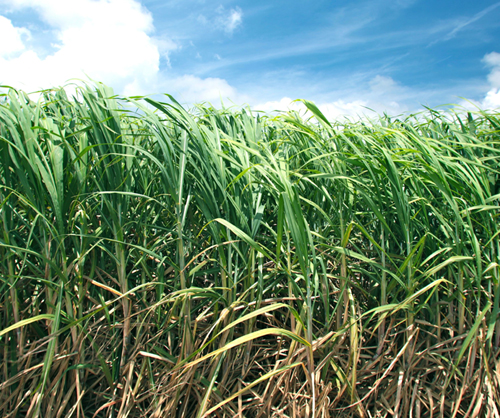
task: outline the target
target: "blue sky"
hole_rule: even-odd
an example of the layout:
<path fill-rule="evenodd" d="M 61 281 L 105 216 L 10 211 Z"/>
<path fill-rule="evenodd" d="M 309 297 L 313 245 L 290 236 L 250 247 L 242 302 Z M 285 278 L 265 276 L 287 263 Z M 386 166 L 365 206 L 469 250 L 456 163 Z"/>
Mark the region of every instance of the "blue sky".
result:
<path fill-rule="evenodd" d="M 0 84 L 12 85 L 28 91 L 64 84 L 69 79 L 90 77 L 112 86 L 117 93 L 131 95 L 165 92 L 172 94 L 184 103 L 202 102 L 248 104 L 263 110 L 287 109 L 292 99 L 303 98 L 315 101 L 329 117 L 367 113 L 366 107 L 392 114 L 419 110 L 424 105 L 433 107 L 450 103 L 464 104 L 462 96 L 483 107 L 500 107 L 500 1 L 471 0 L 383 0 L 289 1 L 127 0 L 0 0 Z"/>

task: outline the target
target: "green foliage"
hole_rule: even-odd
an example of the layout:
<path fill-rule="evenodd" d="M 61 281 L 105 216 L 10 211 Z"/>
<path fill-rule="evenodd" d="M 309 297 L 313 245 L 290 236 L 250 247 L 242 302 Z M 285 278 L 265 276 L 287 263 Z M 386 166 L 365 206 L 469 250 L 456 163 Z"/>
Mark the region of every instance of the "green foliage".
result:
<path fill-rule="evenodd" d="M 500 288 L 499 283 L 500 113 L 445 114 L 430 110 L 401 119 L 382 117 L 378 121 L 330 122 L 312 102 L 304 101 L 310 119 L 293 112 L 273 117 L 253 115 L 249 109 L 231 110 L 200 106 L 188 111 L 168 95 L 165 103 L 147 98 L 118 98 L 104 85 L 79 87 L 70 99 L 64 89 L 44 91 L 37 100 L 11 89 L 0 102 L 0 357 L 0 414 L 11 417 L 133 417 L 252 416 L 338 416 L 339 412 L 367 417 L 367 411 L 405 416 L 418 409 L 423 415 L 464 416 L 467 410 L 493 414 L 499 402 Z"/>

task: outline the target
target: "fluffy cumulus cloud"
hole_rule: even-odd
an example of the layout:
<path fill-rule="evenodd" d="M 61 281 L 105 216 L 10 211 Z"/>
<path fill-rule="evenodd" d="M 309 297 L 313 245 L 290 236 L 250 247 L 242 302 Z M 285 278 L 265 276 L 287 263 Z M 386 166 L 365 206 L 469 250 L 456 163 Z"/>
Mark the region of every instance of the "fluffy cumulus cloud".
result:
<path fill-rule="evenodd" d="M 345 118 L 353 118 L 370 117 L 375 115 L 374 111 L 378 113 L 386 112 L 392 115 L 396 115 L 409 110 L 402 102 L 408 89 L 401 85 L 391 78 L 384 76 L 378 75 L 369 80 L 366 89 L 357 91 L 355 94 L 346 92 L 345 97 L 332 101 L 315 102 L 323 114 L 330 120 L 335 120 Z M 300 102 L 296 102 L 286 96 L 280 100 L 266 102 L 253 107 L 257 110 L 261 110 L 266 112 L 296 110 L 303 114 L 307 113 L 304 105 Z"/>
<path fill-rule="evenodd" d="M 171 86 L 176 86 L 175 91 L 192 100 L 217 100 L 222 95 L 233 94 L 234 90 L 223 79 L 203 79 L 190 76 L 175 77 L 166 69 L 160 68 L 161 58 L 165 59 L 169 68 L 169 55 L 179 47 L 170 39 L 159 39 L 154 36 L 153 18 L 150 12 L 135 0 L 0 0 L 6 11 L 0 18 L 0 84 L 11 85 L 29 91 L 66 84 L 71 79 L 95 80 L 113 86 L 117 92 L 125 94 L 148 94 L 163 91 L 173 92 Z M 27 11 L 35 12 L 45 28 L 49 27 L 53 42 L 51 51 L 41 51 L 31 44 L 30 38 L 37 36 L 36 30 L 43 30 L 32 25 L 29 29 L 15 26 L 7 13 L 23 13 Z M 237 24 L 228 22 L 230 28 Z M 186 91 L 181 93 L 182 85 Z"/>
<path fill-rule="evenodd" d="M 321 111 L 329 120 L 333 120 L 345 117 L 357 117 L 363 115 L 367 102 L 362 100 L 357 100 L 350 102 L 346 102 L 342 100 L 338 100 L 333 102 L 320 103 L 316 103 Z M 285 97 L 280 100 L 272 101 L 257 105 L 253 108 L 256 110 L 263 111 L 268 113 L 272 112 L 291 111 L 289 110 L 296 111 L 304 115 L 307 113 L 307 109 L 302 102 L 295 101 L 288 97 Z"/>
<path fill-rule="evenodd" d="M 485 97 L 482 102 L 483 108 L 496 108 L 500 107 L 500 53 L 494 52 L 488 54 L 484 56 L 483 62 L 490 68 L 490 72 L 488 75 L 488 81 L 490 85 L 491 89 L 487 93 Z"/>
<path fill-rule="evenodd" d="M 288 97 L 283 97 L 282 99 L 258 104 L 254 106 L 255 111 L 272 112 L 277 112 L 294 110 L 297 111 L 304 111 L 306 108 L 302 103 L 294 101 L 294 100 Z"/>
<path fill-rule="evenodd" d="M 174 95 L 179 102 L 190 103 L 210 102 L 216 105 L 227 98 L 234 99 L 244 99 L 244 97 L 239 95 L 235 88 L 230 85 L 226 80 L 219 78 L 202 78 L 191 75 L 183 75 L 183 76 L 172 78 L 159 87 L 161 91 L 167 91 Z"/>
<path fill-rule="evenodd" d="M 106 1 L 76 0 L 69 2 L 65 0 L 3 0 L 14 10 L 30 8 L 37 12 L 41 20 L 53 30 L 55 41 L 52 46 L 55 51 L 45 56 L 30 48 L 23 41 L 23 34 L 27 34 L 27 29 L 8 26 L 13 24 L 3 16 L 3 26 L 8 28 L 10 35 L 7 39 L 17 40 L 16 55 L 3 53 L 0 57 L 0 79 L 2 83 L 14 84 L 26 89 L 34 89 L 63 84 L 69 79 L 90 77 L 117 86 L 122 87 L 128 83 L 141 81 L 145 82 L 154 77 L 159 70 L 160 49 L 150 35 L 153 30 L 153 17 L 134 0 L 110 0 Z"/>
<path fill-rule="evenodd" d="M 496 52 L 492 52 L 487 54 L 483 57 L 482 62 L 489 71 L 487 78 L 487 83 L 484 84 L 482 90 L 478 93 L 484 97 L 479 100 L 461 100 L 459 103 L 460 107 L 467 110 L 474 111 L 478 109 L 490 110 L 498 110 L 500 107 L 500 53 Z"/>
<path fill-rule="evenodd" d="M 29 38 L 31 34 L 29 30 L 25 28 L 18 28 L 13 25 L 11 21 L 5 17 L 0 15 L 0 39 L 4 40 L 0 44 L 0 57 L 8 57 L 14 53 L 19 52 L 25 49 L 23 39 Z"/>

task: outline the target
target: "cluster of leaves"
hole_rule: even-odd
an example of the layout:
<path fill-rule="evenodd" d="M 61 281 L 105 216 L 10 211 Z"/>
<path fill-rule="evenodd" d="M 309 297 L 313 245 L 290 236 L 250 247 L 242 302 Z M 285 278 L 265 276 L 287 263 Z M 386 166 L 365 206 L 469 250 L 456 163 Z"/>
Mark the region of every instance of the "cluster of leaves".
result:
<path fill-rule="evenodd" d="M 274 117 L 253 115 L 248 109 L 230 110 L 201 105 L 188 111 L 168 95 L 168 103 L 145 98 L 116 98 L 107 86 L 79 87 L 71 100 L 64 89 L 42 92 L 36 100 L 11 88 L 0 104 L 0 359 L 0 413 L 6 417 L 98 417 L 315 416 L 473 416 L 497 413 L 500 400 L 500 288 L 499 283 L 500 113 L 444 114 L 431 110 L 402 119 L 330 123 L 312 103 L 303 100 L 310 118 L 291 112 Z"/>

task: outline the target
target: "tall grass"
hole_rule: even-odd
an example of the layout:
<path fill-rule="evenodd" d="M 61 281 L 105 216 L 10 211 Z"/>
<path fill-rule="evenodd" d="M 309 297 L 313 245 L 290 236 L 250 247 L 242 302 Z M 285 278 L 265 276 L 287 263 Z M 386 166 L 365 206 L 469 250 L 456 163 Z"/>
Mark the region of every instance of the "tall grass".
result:
<path fill-rule="evenodd" d="M 70 99 L 64 89 L 44 91 L 37 100 L 11 88 L 0 101 L 0 322 L 0 415 L 7 417 L 86 417 L 413 416 L 497 416 L 500 391 L 500 289 L 499 282 L 500 114 L 494 112 L 442 113 L 430 110 L 402 119 L 383 117 L 376 121 L 329 122 L 312 103 L 305 101 L 310 119 L 291 112 L 275 117 L 202 105 L 188 111 L 168 95 L 164 102 L 145 98 L 118 98 L 104 85 L 81 87 Z"/>

